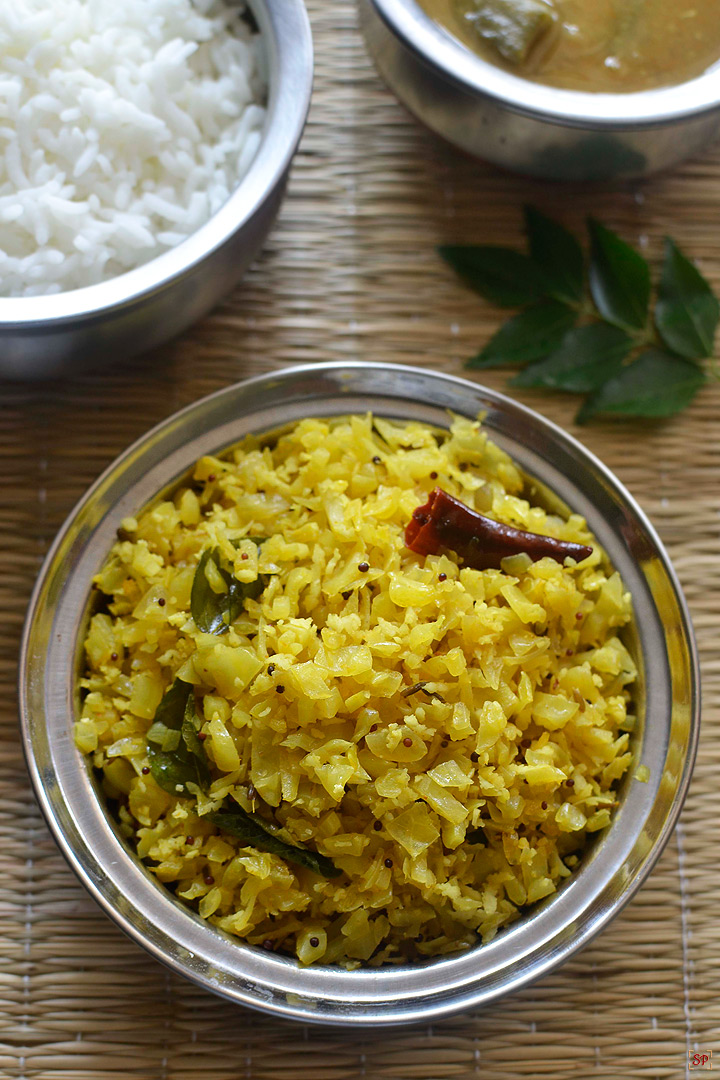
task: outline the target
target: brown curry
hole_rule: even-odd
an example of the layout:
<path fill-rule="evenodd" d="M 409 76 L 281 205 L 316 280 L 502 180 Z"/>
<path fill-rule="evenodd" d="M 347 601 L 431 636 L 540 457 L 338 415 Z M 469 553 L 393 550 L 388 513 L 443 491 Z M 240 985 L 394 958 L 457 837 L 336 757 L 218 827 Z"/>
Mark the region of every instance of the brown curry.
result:
<path fill-rule="evenodd" d="M 720 3 L 716 0 L 418 0 L 422 7 L 432 18 L 480 56 L 522 76 L 554 86 L 594 92 L 628 92 L 681 83 L 703 73 L 720 59 Z"/>

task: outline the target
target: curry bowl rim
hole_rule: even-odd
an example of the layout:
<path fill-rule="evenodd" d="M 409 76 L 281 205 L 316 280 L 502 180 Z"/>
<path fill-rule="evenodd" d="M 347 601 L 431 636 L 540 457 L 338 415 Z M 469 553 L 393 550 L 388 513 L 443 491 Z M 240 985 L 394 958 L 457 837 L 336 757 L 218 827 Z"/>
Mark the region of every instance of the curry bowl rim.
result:
<path fill-rule="evenodd" d="M 720 108 L 720 59 L 699 76 L 676 84 L 638 91 L 607 93 L 560 88 L 533 81 L 505 70 L 476 54 L 431 18 L 416 0 L 367 0 L 394 35 L 419 58 L 465 92 L 494 100 L 499 104 L 525 116 L 566 126 L 602 131 L 644 129 L 668 125 L 701 116 Z"/>

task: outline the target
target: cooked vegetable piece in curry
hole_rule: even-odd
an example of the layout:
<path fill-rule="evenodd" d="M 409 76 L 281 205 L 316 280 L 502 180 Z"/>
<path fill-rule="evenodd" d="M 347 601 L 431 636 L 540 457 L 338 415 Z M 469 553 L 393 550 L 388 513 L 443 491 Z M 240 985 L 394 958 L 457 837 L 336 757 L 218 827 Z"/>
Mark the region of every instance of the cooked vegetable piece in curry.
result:
<path fill-rule="evenodd" d="M 720 59 L 720 17 L 717 0 L 417 0 L 426 12 L 437 22 L 482 57 L 523 76 L 558 87 L 599 92 L 629 92 L 677 84 L 700 75 Z"/>
<path fill-rule="evenodd" d="M 524 65 L 531 55 L 547 39 L 552 36 L 558 22 L 557 13 L 550 0 L 457 0 L 457 9 L 465 23 L 479 38 L 494 48 L 502 58 L 514 65 Z"/>

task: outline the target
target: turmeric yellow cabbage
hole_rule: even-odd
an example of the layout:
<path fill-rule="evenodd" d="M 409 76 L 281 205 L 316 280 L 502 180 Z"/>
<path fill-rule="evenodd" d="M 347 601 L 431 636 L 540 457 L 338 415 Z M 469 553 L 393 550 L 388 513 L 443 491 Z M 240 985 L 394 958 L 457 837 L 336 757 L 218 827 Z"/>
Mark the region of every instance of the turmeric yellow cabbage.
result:
<path fill-rule="evenodd" d="M 91 618 L 85 648 L 84 702 L 75 729 L 76 744 L 102 774 L 103 790 L 116 807 L 120 829 L 152 872 L 205 919 L 252 944 L 295 954 L 301 963 L 380 964 L 449 953 L 490 938 L 527 906 L 553 893 L 576 865 L 590 835 L 610 824 L 616 783 L 629 767 L 630 692 L 636 668 L 619 635 L 631 616 L 630 599 L 579 515 L 565 521 L 524 499 L 524 478 L 509 457 L 489 440 L 480 423 L 454 418 L 449 432 L 364 415 L 334 420 L 305 420 L 269 444 L 250 439 L 221 458 L 204 457 L 176 493 L 127 520 L 95 583 L 107 602 Z M 594 546 L 581 565 L 513 556 L 501 568 L 482 571 L 461 567 L 451 553 L 418 557 L 404 546 L 404 527 L 436 483 L 482 513 L 522 529 Z"/>

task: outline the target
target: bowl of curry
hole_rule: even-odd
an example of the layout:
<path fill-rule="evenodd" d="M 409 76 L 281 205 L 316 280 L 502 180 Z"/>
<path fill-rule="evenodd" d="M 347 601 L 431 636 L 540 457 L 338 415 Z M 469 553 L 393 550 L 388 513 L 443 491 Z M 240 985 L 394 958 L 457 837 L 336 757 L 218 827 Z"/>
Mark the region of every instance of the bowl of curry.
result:
<path fill-rule="evenodd" d="M 384 80 L 416 117 L 465 152 L 516 171 L 549 179 L 592 180 L 637 177 L 665 169 L 704 149 L 720 127 L 720 25 L 714 0 L 632 0 L 624 5 L 615 0 L 359 0 L 362 25 L 370 52 Z"/>

